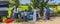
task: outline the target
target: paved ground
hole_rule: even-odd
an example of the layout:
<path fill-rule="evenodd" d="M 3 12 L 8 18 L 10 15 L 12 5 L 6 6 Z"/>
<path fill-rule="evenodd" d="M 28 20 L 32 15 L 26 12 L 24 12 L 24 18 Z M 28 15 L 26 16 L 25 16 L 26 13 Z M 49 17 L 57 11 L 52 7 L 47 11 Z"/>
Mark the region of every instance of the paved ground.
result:
<path fill-rule="evenodd" d="M 56 18 L 51 18 L 51 20 L 44 21 L 38 22 L 35 23 L 38 24 L 60 24 L 60 17 L 54 17 Z"/>
<path fill-rule="evenodd" d="M 51 20 L 45 20 L 47 21 L 40 20 L 35 23 L 31 21 L 27 22 L 23 22 L 23 24 L 60 24 L 60 17 L 52 17 Z M 22 23 L 21 22 L 21 24 L 22 24 Z"/>
<path fill-rule="evenodd" d="M 40 20 L 36 22 L 31 21 L 27 22 L 21 22 L 17 24 L 59 24 L 60 24 L 60 17 L 52 17 L 51 20 L 45 20 L 47 21 Z M 10 23 L 13 24 L 14 24 L 14 23 Z M 18 23 L 15 23 L 16 24 Z"/>

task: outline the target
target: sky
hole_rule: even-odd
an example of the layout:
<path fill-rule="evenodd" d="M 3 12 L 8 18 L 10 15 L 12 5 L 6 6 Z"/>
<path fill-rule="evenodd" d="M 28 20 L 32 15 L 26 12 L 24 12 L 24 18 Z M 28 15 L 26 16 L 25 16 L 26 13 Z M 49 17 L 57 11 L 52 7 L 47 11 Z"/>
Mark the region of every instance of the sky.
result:
<path fill-rule="evenodd" d="M 24 4 L 29 3 L 30 3 L 30 0 L 20 0 L 20 3 Z"/>
<path fill-rule="evenodd" d="M 51 3 L 55 2 L 55 4 L 56 4 L 60 3 L 60 0 L 55 0 L 53 1 L 49 1 L 49 3 Z"/>
<path fill-rule="evenodd" d="M 24 4 L 29 3 L 30 3 L 30 0 L 20 0 L 20 3 Z M 49 3 L 51 3 L 55 2 L 56 4 L 60 3 L 60 0 L 55 0 L 53 1 L 49 1 Z"/>

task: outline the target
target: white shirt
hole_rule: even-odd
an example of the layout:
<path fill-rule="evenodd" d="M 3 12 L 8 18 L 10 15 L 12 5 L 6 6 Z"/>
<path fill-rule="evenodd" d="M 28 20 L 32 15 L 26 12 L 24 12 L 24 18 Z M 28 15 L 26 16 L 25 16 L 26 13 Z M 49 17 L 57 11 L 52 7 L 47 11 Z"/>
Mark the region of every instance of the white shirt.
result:
<path fill-rule="evenodd" d="M 27 16 L 27 12 L 22 12 L 21 15 L 23 16 Z"/>
<path fill-rule="evenodd" d="M 17 9 L 14 9 L 14 13 L 18 13 L 18 7 L 16 12 L 15 10 Z"/>
<path fill-rule="evenodd" d="M 45 7 L 44 9 L 44 13 L 46 13 L 47 9 Z"/>
<path fill-rule="evenodd" d="M 27 12 L 24 12 L 24 15 L 27 16 Z"/>
<path fill-rule="evenodd" d="M 46 13 L 47 9 L 45 8 L 44 7 L 44 11 L 43 16 L 45 20 L 46 17 Z"/>
<path fill-rule="evenodd" d="M 37 14 L 39 14 L 40 9 L 38 7 L 36 10 Z"/>

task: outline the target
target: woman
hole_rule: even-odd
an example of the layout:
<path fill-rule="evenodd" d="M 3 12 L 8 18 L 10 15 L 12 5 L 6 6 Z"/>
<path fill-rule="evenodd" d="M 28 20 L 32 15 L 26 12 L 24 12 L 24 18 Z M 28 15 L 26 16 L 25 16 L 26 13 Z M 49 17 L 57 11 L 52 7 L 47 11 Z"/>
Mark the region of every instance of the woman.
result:
<path fill-rule="evenodd" d="M 33 21 L 36 22 L 37 18 L 36 20 L 37 17 L 35 16 L 37 16 L 36 13 L 36 11 L 38 10 L 34 9 L 33 14 Z"/>
<path fill-rule="evenodd" d="M 40 10 L 39 7 L 36 7 L 36 11 L 37 19 L 37 21 L 39 17 L 40 19 L 40 12 L 39 14 Z"/>

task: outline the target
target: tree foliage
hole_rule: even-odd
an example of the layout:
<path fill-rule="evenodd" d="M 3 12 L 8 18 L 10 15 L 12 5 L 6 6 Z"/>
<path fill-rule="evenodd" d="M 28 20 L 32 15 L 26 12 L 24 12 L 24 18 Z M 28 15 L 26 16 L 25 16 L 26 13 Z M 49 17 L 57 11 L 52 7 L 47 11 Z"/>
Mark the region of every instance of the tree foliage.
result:
<path fill-rule="evenodd" d="M 20 4 L 19 0 L 11 0 L 15 2 L 18 7 Z"/>
<path fill-rule="evenodd" d="M 43 16 L 43 8 L 44 10 L 43 6 L 44 8 L 47 4 L 49 0 L 46 0 L 44 3 L 44 0 L 32 0 L 30 1 L 34 4 L 33 5 L 34 8 L 39 7 L 40 8 L 40 12 Z"/>

